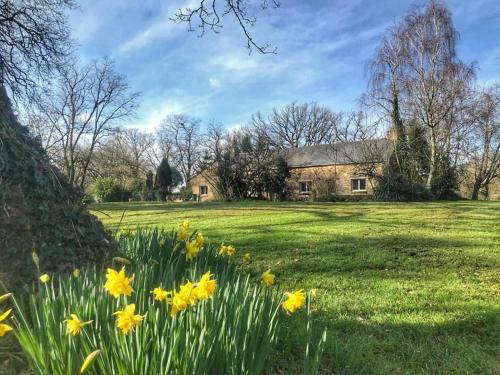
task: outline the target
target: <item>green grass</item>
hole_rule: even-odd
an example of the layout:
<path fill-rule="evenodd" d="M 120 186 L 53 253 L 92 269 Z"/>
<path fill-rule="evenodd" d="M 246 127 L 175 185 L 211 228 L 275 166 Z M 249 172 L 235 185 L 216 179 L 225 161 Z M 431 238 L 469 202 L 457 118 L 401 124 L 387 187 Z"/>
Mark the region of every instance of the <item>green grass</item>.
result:
<path fill-rule="evenodd" d="M 500 202 L 390 203 L 290 203 L 245 202 L 237 203 L 174 204 L 154 203 L 101 204 L 93 206 L 94 212 L 111 229 L 119 224 L 124 211 L 123 224 L 172 228 L 183 219 L 188 219 L 213 242 L 224 241 L 236 245 L 239 257 L 249 251 L 255 260 L 248 268 L 257 279 L 261 272 L 270 267 L 277 276 L 279 287 L 288 290 L 298 288 L 317 289 L 317 299 L 314 305 L 317 329 L 327 325 L 329 333 L 323 366 L 326 373 L 373 374 L 421 373 L 432 374 L 453 373 L 500 374 Z M 297 369 L 303 352 L 300 346 L 304 332 L 304 314 L 299 314 L 299 321 L 291 319 L 289 329 L 285 331 L 274 362 L 277 369 L 289 374 Z"/>

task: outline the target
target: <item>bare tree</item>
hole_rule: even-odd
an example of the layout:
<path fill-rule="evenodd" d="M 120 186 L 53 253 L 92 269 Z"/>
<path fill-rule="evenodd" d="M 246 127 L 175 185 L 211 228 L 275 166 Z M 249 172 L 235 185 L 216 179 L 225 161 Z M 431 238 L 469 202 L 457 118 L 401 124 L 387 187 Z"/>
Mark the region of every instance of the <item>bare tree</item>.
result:
<path fill-rule="evenodd" d="M 207 126 L 205 133 L 202 138 L 203 149 L 203 158 L 204 168 L 213 162 L 217 155 L 221 154 L 223 147 L 226 142 L 228 134 L 222 123 L 217 122 L 212 120 Z"/>
<path fill-rule="evenodd" d="M 332 112 L 328 108 L 320 106 L 315 103 L 306 103 L 298 105 L 294 102 L 279 110 L 275 108 L 267 118 L 260 113 L 253 115 L 251 120 L 251 124 L 258 133 L 266 136 L 269 142 L 273 147 L 280 148 L 292 148 L 333 142 L 337 136 L 336 129 L 341 116 Z"/>
<path fill-rule="evenodd" d="M 500 85 L 497 84 L 479 93 L 475 104 L 472 108 L 474 121 L 473 126 L 473 141 L 469 152 L 472 180 L 473 181 L 471 199 L 477 200 L 481 190 L 488 192 L 491 182 L 496 179 L 500 178 Z"/>
<path fill-rule="evenodd" d="M 474 68 L 461 62 L 456 56 L 455 47 L 457 36 L 449 11 L 441 2 L 432 1 L 424 8 L 411 13 L 404 21 L 404 26 L 401 32 L 404 47 L 403 60 L 404 71 L 403 84 L 407 94 L 407 104 L 413 115 L 421 121 L 428 129 L 430 150 L 429 171 L 426 182 L 427 189 L 431 188 L 436 172 L 439 155 L 439 139 L 442 135 L 445 120 L 456 107 L 456 99 L 460 97 L 460 93 L 465 90 L 474 77 Z"/>
<path fill-rule="evenodd" d="M 229 15 L 234 17 L 245 36 L 247 43 L 247 47 L 250 53 L 254 49 L 264 54 L 271 53 L 276 53 L 276 47 L 273 48 L 270 44 L 260 44 L 255 41 L 249 29 L 254 26 L 257 20 L 253 13 L 254 3 L 248 0 L 216 0 L 208 1 L 202 0 L 194 6 L 178 10 L 178 11 L 172 19 L 177 22 L 183 22 L 187 23 L 189 27 L 189 31 L 194 31 L 193 26 L 197 27 L 200 31 L 202 37 L 207 29 L 215 33 L 219 33 L 223 26 L 223 18 Z M 265 10 L 270 7 L 277 8 L 281 5 L 278 0 L 260 0 L 259 4 L 261 10 Z"/>
<path fill-rule="evenodd" d="M 112 131 L 117 122 L 125 120 L 134 114 L 137 105 L 138 93 L 130 93 L 125 77 L 115 72 L 112 60 L 105 59 L 101 61 L 95 61 L 81 69 L 77 68 L 75 64 L 66 66 L 60 70 L 60 75 L 55 90 L 39 102 L 39 111 L 57 136 L 57 147 L 52 156 L 59 164 L 71 184 L 84 187 L 90 162 L 96 148 Z"/>
<path fill-rule="evenodd" d="M 173 161 L 176 167 L 181 173 L 187 187 L 189 187 L 191 179 L 199 170 L 202 149 L 201 138 L 201 121 L 197 119 L 191 118 L 185 115 L 171 115 L 164 119 L 157 133 L 159 138 L 170 145 Z"/>
<path fill-rule="evenodd" d="M 401 37 L 401 28 L 395 25 L 389 32 L 388 36 L 383 38 L 377 50 L 373 59 L 369 65 L 370 75 L 368 94 L 362 97 L 361 102 L 369 108 L 382 109 L 382 119 L 389 119 L 391 126 L 397 134 L 400 139 L 404 139 L 404 128 L 401 104 L 403 93 L 402 85 L 403 77 L 403 56 L 404 42 Z"/>
<path fill-rule="evenodd" d="M 123 186 L 133 188 L 138 182 L 146 179 L 147 172 L 156 169 L 156 164 L 151 155 L 155 145 L 155 138 L 153 134 L 142 132 L 135 128 L 120 128 L 115 129 L 112 135 L 106 139 L 106 142 L 97 149 L 92 157 L 88 172 L 89 179 L 100 177 L 112 177 Z"/>
<path fill-rule="evenodd" d="M 127 128 L 118 130 L 117 145 L 124 151 L 125 161 L 129 166 L 132 172 L 132 177 L 136 179 L 145 174 L 154 167 L 150 153 L 154 149 L 155 139 L 153 134 L 147 133 L 134 128 Z"/>
<path fill-rule="evenodd" d="M 15 96 L 23 94 L 32 95 L 39 79 L 46 80 L 55 67 L 59 66 L 64 59 L 68 56 L 72 49 L 67 22 L 66 10 L 73 6 L 73 0 L 0 0 L 0 85 L 6 85 Z"/>

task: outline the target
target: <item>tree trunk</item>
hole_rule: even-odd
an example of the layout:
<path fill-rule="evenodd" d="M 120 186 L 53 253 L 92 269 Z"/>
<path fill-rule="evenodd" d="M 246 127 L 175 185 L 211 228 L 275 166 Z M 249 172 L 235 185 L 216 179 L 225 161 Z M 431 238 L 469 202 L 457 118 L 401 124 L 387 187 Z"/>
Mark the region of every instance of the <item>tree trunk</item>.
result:
<path fill-rule="evenodd" d="M 476 179 L 476 181 L 474 182 L 472 194 L 471 199 L 474 200 L 478 200 L 480 190 L 481 186 L 481 181 L 480 179 Z"/>
<path fill-rule="evenodd" d="M 434 178 L 436 163 L 436 136 L 435 131 L 433 127 L 430 127 L 430 155 L 429 172 L 428 177 L 426 183 L 426 188 L 431 191 L 432 183 Z"/>

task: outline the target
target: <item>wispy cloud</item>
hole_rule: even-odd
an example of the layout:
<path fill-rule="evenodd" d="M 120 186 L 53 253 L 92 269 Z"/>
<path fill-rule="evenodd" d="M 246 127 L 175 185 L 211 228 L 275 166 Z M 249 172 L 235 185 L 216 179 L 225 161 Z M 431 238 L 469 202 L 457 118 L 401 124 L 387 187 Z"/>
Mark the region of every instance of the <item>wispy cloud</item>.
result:
<path fill-rule="evenodd" d="M 165 40 L 167 39 L 176 33 L 187 30 L 185 26 L 186 25 L 175 23 L 172 19 L 176 11 L 179 9 L 193 8 L 196 3 L 196 0 L 186 0 L 182 2 L 176 1 L 170 1 L 164 9 L 159 9 L 160 16 L 150 24 L 143 30 L 141 30 L 131 38 L 121 44 L 117 49 L 117 53 L 125 54 L 137 51 L 148 45 L 156 40 L 161 39 Z"/>
<path fill-rule="evenodd" d="M 236 128 L 247 122 L 251 114 L 259 111 L 266 112 L 294 100 L 301 102 L 316 101 L 335 110 L 350 110 L 366 88 L 365 65 L 373 54 L 379 39 L 390 25 L 402 18 L 411 7 L 409 1 L 379 0 L 319 1 L 286 0 L 279 9 L 258 13 L 258 23 L 250 30 L 258 43 L 268 43 L 279 48 L 277 55 L 248 54 L 244 37 L 237 23 L 229 16 L 224 19 L 224 27 L 217 36 L 208 31 L 203 38 L 198 38 L 199 34 L 186 32 L 186 24 L 174 24 L 170 19 L 179 8 L 192 7 L 200 0 L 108 0 L 104 3 L 93 0 L 81 0 L 83 11 L 76 11 L 71 20 L 74 34 L 82 46 L 80 54 L 93 58 L 111 54 L 116 60 L 117 68 L 126 75 L 133 89 L 142 92 L 142 102 L 137 119 L 132 125 L 151 131 L 168 115 L 181 112 L 205 119 L 216 119 Z M 463 0 L 447 0 L 461 38 L 459 45 L 460 56 L 466 61 L 478 60 L 481 70 L 477 73 L 480 82 L 500 79 L 498 43 L 499 25 L 494 15 L 500 13 L 500 3 L 496 0 L 479 0 L 481 5 Z"/>
<path fill-rule="evenodd" d="M 168 17 L 152 25 L 145 30 L 141 31 L 130 39 L 125 42 L 118 47 L 117 51 L 122 54 L 129 53 L 138 50 L 147 45 L 151 42 L 157 39 L 165 39 L 169 37 L 180 26 L 175 24 L 168 18 Z"/>

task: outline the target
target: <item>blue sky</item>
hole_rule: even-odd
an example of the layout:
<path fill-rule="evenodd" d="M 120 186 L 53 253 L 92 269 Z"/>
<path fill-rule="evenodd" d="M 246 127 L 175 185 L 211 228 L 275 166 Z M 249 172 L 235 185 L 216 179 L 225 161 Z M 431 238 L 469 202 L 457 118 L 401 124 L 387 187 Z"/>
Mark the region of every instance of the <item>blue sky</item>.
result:
<path fill-rule="evenodd" d="M 247 123 L 252 113 L 259 111 L 264 113 L 295 100 L 299 102 L 314 101 L 338 111 L 354 109 L 357 99 L 366 88 L 365 67 L 383 33 L 407 12 L 423 1 L 388 0 L 281 0 L 281 8 L 258 13 L 258 21 L 252 31 L 257 41 L 270 43 L 278 48 L 277 55 L 248 54 L 243 35 L 232 19 L 226 17 L 223 30 L 216 36 L 209 32 L 201 39 L 196 32 L 187 32 L 187 25 L 174 23 L 169 19 L 179 7 L 194 4 L 196 0 L 116 0 L 96 1 L 84 0 L 79 2 L 80 9 L 73 11 L 70 17 L 73 35 L 79 46 L 81 61 L 107 56 L 115 60 L 118 71 L 126 75 L 132 89 L 142 93 L 141 102 L 137 115 L 128 125 L 151 131 L 168 114 L 185 113 L 207 121 L 215 118 L 230 129 Z M 459 56 L 466 62 L 476 62 L 479 68 L 477 76 L 480 85 L 500 81 L 500 0 L 448 0 L 447 4 L 453 14 L 455 26 L 460 34 L 458 49 Z"/>

